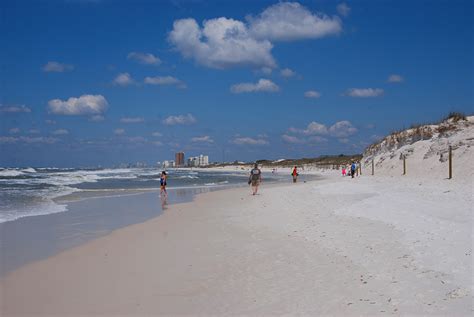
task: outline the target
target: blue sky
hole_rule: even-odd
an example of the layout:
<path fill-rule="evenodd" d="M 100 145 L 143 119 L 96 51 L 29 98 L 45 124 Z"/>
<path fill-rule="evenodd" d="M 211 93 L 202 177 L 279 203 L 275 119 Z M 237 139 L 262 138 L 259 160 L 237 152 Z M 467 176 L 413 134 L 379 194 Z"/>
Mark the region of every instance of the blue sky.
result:
<path fill-rule="evenodd" d="M 360 153 L 368 144 L 392 131 L 414 123 L 438 120 L 450 111 L 473 113 L 473 1 L 336 1 L 322 0 L 291 2 L 263 1 L 139 1 L 85 0 L 15 1 L 4 0 L 1 5 L 2 68 L 0 86 L 0 166 L 105 166 L 138 161 L 151 163 L 174 158 L 174 151 L 183 151 L 188 155 L 209 154 L 211 161 L 293 158 L 346 153 Z"/>

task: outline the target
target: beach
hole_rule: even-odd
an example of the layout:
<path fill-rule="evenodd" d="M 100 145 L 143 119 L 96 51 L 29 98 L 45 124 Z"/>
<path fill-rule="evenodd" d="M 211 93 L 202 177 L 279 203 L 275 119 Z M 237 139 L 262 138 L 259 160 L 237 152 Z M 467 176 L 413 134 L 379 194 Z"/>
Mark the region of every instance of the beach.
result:
<path fill-rule="evenodd" d="M 7 274 L 1 281 L 2 314 L 6 316 L 51 315 L 63 316 L 96 315 L 119 316 L 142 315 L 322 315 L 385 315 L 440 314 L 454 316 L 471 315 L 473 311 L 472 282 L 473 245 L 472 184 L 471 180 L 423 179 L 413 177 L 361 176 L 354 179 L 340 176 L 338 171 L 320 172 L 325 179 L 292 184 L 283 182 L 263 187 L 257 196 L 251 196 L 249 188 L 235 188 L 200 194 L 191 202 L 171 205 L 158 217 L 114 231 L 107 235 L 41 260 L 27 264 Z"/>

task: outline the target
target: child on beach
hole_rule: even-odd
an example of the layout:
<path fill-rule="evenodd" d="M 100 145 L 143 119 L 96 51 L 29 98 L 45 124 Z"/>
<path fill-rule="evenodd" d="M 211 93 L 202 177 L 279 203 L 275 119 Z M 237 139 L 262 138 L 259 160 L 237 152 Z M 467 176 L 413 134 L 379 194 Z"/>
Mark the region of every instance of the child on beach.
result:
<path fill-rule="evenodd" d="M 253 195 L 256 195 L 260 184 L 262 179 L 261 175 L 261 171 L 258 167 L 258 165 L 259 164 L 255 163 L 254 168 L 251 170 L 248 183 L 251 184 L 252 188 Z"/>
<path fill-rule="evenodd" d="M 342 168 L 342 176 L 346 176 L 346 168 L 344 165 Z"/>
<path fill-rule="evenodd" d="M 162 171 L 160 178 L 160 195 L 167 195 L 166 187 L 167 183 L 167 175 L 165 171 Z"/>

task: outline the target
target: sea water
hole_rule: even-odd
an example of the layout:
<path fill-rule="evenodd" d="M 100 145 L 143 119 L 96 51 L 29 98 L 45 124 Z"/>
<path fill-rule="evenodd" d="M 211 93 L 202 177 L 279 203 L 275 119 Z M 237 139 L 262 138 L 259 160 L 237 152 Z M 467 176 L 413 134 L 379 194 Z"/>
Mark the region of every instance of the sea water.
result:
<path fill-rule="evenodd" d="M 47 168 L 0 168 L 0 223 L 16 220 L 23 217 L 45 215 L 68 211 L 68 202 L 94 197 L 107 197 L 113 195 L 127 195 L 140 192 L 153 191 L 159 191 L 159 181 L 161 170 L 154 168 L 127 168 L 105 169 Z M 174 169 L 168 171 L 168 190 L 181 189 L 217 188 L 231 187 L 245 184 L 249 174 L 246 170 L 226 171 L 211 171 L 204 169 Z M 278 175 L 268 175 L 265 180 L 278 181 Z"/>

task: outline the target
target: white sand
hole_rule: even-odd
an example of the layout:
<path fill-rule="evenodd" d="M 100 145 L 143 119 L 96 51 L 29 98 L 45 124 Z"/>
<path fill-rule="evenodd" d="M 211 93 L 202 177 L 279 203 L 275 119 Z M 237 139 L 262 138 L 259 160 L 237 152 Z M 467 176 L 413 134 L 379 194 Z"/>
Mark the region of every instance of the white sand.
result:
<path fill-rule="evenodd" d="M 172 206 L 161 216 L 148 222 L 121 229 L 109 235 L 43 261 L 30 264 L 10 274 L 1 282 L 2 316 L 21 315 L 67 316 L 72 315 L 225 315 L 330 314 L 334 315 L 441 314 L 450 316 L 471 315 L 473 311 L 472 255 L 473 235 L 472 182 L 457 182 L 450 180 L 419 180 L 415 178 L 368 176 L 353 179 L 326 172 L 327 180 L 309 183 L 262 188 L 261 195 L 252 197 L 247 188 L 232 189 L 199 195 L 194 203 Z"/>

